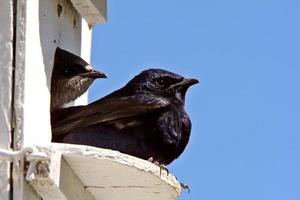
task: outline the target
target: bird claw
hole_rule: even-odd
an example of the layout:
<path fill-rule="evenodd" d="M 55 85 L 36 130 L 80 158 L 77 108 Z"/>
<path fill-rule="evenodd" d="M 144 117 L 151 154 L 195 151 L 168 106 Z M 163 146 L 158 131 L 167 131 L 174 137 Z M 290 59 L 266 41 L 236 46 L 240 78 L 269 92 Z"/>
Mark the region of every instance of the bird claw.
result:
<path fill-rule="evenodd" d="M 169 171 L 164 164 L 163 164 L 157 163 L 159 164 L 155 164 L 159 166 L 160 170 L 160 177 L 163 169 L 164 170 L 165 170 L 167 174 L 167 177 L 169 175 Z"/>
<path fill-rule="evenodd" d="M 169 171 L 166 167 L 166 165 L 162 164 L 156 160 L 155 161 L 153 157 L 151 157 L 147 160 L 149 161 L 156 165 L 160 168 L 160 177 L 162 173 L 162 170 L 165 170 L 167 174 L 167 177 L 169 175 Z"/>
<path fill-rule="evenodd" d="M 190 189 L 189 186 L 183 183 L 180 183 L 181 188 L 189 190 L 188 191 L 188 193 L 190 193 Z"/>

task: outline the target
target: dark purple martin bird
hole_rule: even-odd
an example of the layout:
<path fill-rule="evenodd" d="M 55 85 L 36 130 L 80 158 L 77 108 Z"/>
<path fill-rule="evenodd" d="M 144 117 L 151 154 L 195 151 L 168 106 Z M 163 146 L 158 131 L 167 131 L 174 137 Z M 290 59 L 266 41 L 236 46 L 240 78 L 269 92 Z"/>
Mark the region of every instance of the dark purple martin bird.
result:
<path fill-rule="evenodd" d="M 150 69 L 140 73 L 131 80 L 122 88 L 86 106 L 81 106 L 55 110 L 52 114 L 52 128 L 53 142 L 57 142 L 87 145 L 115 150 L 147 160 L 151 160 L 162 165 L 166 165 L 170 163 L 175 159 L 179 157 L 184 150 L 189 140 L 191 129 L 191 122 L 188 115 L 184 110 L 185 98 L 186 93 L 189 87 L 199 82 L 198 80 L 185 78 L 177 74 L 161 69 Z"/>
<path fill-rule="evenodd" d="M 57 48 L 55 54 L 54 63 L 51 82 L 51 110 L 62 107 L 65 104 L 73 101 L 87 91 L 87 90 L 94 80 L 98 78 L 106 78 L 106 75 L 103 73 L 92 69 L 92 67 L 84 60 L 80 57 L 68 51 L 64 50 L 60 48 Z"/>

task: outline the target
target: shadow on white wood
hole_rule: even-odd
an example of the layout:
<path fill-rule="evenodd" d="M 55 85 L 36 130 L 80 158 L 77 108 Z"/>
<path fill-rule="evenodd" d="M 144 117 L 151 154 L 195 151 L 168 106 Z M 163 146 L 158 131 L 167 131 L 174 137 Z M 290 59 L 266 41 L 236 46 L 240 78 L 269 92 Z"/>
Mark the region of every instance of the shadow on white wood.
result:
<path fill-rule="evenodd" d="M 36 174 L 36 179 L 32 180 L 32 185 L 36 190 L 38 194 L 42 196 L 44 200 L 51 199 L 61 200 L 65 198 L 74 200 L 87 199 L 104 200 L 102 199 L 118 200 L 125 199 L 137 200 L 141 199 L 148 200 L 162 199 L 167 200 L 175 200 L 180 193 L 181 187 L 175 177 L 165 171 L 160 174 L 160 168 L 150 162 L 125 154 L 115 151 L 104 149 L 80 145 L 60 144 L 53 144 L 48 147 L 38 147 L 42 152 L 46 152 L 51 159 L 48 168 L 51 174 Z M 56 188 L 52 185 L 56 183 Z M 63 194 L 59 193 L 60 190 Z"/>
<path fill-rule="evenodd" d="M 7 1 L 0 1 L 0 27 L 2 27 L 0 31 L 0 66 L 1 70 L 0 77 L 0 126 L 0 149 L 10 149 L 11 143 L 11 124 L 12 116 L 11 118 L 12 110 L 12 88 L 13 57 L 13 7 L 12 0 Z M 10 164 L 5 160 L 0 159 L 0 200 L 9 200 L 10 180 Z"/>

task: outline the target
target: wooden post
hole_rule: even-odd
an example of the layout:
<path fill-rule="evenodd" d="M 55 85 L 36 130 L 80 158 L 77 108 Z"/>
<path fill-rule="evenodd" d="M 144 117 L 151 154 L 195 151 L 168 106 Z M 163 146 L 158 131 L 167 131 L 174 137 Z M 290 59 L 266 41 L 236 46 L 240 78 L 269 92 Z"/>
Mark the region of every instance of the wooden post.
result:
<path fill-rule="evenodd" d="M 3 51 L 5 56 L 12 56 L 13 22 L 13 6 L 15 11 L 15 36 L 14 40 L 15 44 L 14 50 L 15 54 L 14 63 L 15 63 L 14 78 L 12 80 L 12 58 L 8 58 L 0 61 L 1 65 L 7 66 L 4 73 L 0 73 L 0 79 L 2 83 L 0 87 L 5 87 L 0 94 L 2 104 L 5 108 L 0 115 L 4 116 L 0 122 L 1 131 L 6 131 L 7 134 L 1 133 L 0 137 L 3 148 L 10 148 L 10 136 L 12 96 L 13 96 L 13 107 L 15 123 L 15 127 L 13 133 L 13 149 L 18 150 L 27 146 L 38 145 L 45 146 L 50 144 L 51 140 L 50 111 L 50 93 L 52 69 L 54 60 L 55 48 L 60 47 L 78 55 L 82 55 L 88 62 L 90 57 L 91 33 L 89 26 L 97 23 L 97 19 L 93 20 L 91 16 L 87 19 L 91 20 L 87 23 L 70 0 L 46 0 L 40 1 L 12 0 L 10 1 L 1 1 L 0 6 L 0 25 L 2 25 L 1 33 L 5 36 L 0 38 L 1 42 L 7 43 L 6 47 Z M 25 187 L 26 191 L 24 195 L 24 163 L 21 161 L 13 164 L 13 199 L 29 199 L 30 194 L 30 187 Z M 1 174 L 9 174 L 9 165 L 5 162 L 1 162 L 0 179 L 0 187 L 8 187 L 9 178 Z M 94 2 L 84 0 L 77 6 L 87 9 L 91 6 L 95 11 Z M 83 95 L 80 99 L 75 101 L 76 105 L 87 103 L 87 95 Z M 5 182 L 1 185 L 2 177 Z M 101 0 L 102 4 L 106 0 Z"/>
<path fill-rule="evenodd" d="M 12 116 L 12 99 L 13 77 L 13 22 L 13 0 L 7 0 L 5 1 L 0 1 L 0 45 L 0 71 L 1 69 L 0 76 L 0 127 L 0 149 L 10 149 L 11 147 Z M 8 200 L 10 195 L 10 163 L 5 160 L 0 160 L 0 200 Z"/>

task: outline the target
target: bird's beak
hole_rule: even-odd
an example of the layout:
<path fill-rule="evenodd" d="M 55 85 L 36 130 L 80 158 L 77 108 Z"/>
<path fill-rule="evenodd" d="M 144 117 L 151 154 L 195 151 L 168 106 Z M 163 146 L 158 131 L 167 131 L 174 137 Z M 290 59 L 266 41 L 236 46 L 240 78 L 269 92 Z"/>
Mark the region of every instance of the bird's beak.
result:
<path fill-rule="evenodd" d="M 94 79 L 99 78 L 107 78 L 107 76 L 102 72 L 94 70 L 90 70 L 92 71 L 80 74 L 81 77 L 86 78 L 96 78 Z"/>
<path fill-rule="evenodd" d="M 200 82 L 196 79 L 184 79 L 184 80 L 180 82 L 180 86 L 181 85 L 188 88 L 189 87 L 198 83 Z"/>
<path fill-rule="evenodd" d="M 186 89 L 193 85 L 194 85 L 200 82 L 196 79 L 184 79 L 180 82 L 170 86 L 169 89 L 171 89 L 176 88 L 180 90 L 182 89 Z"/>

